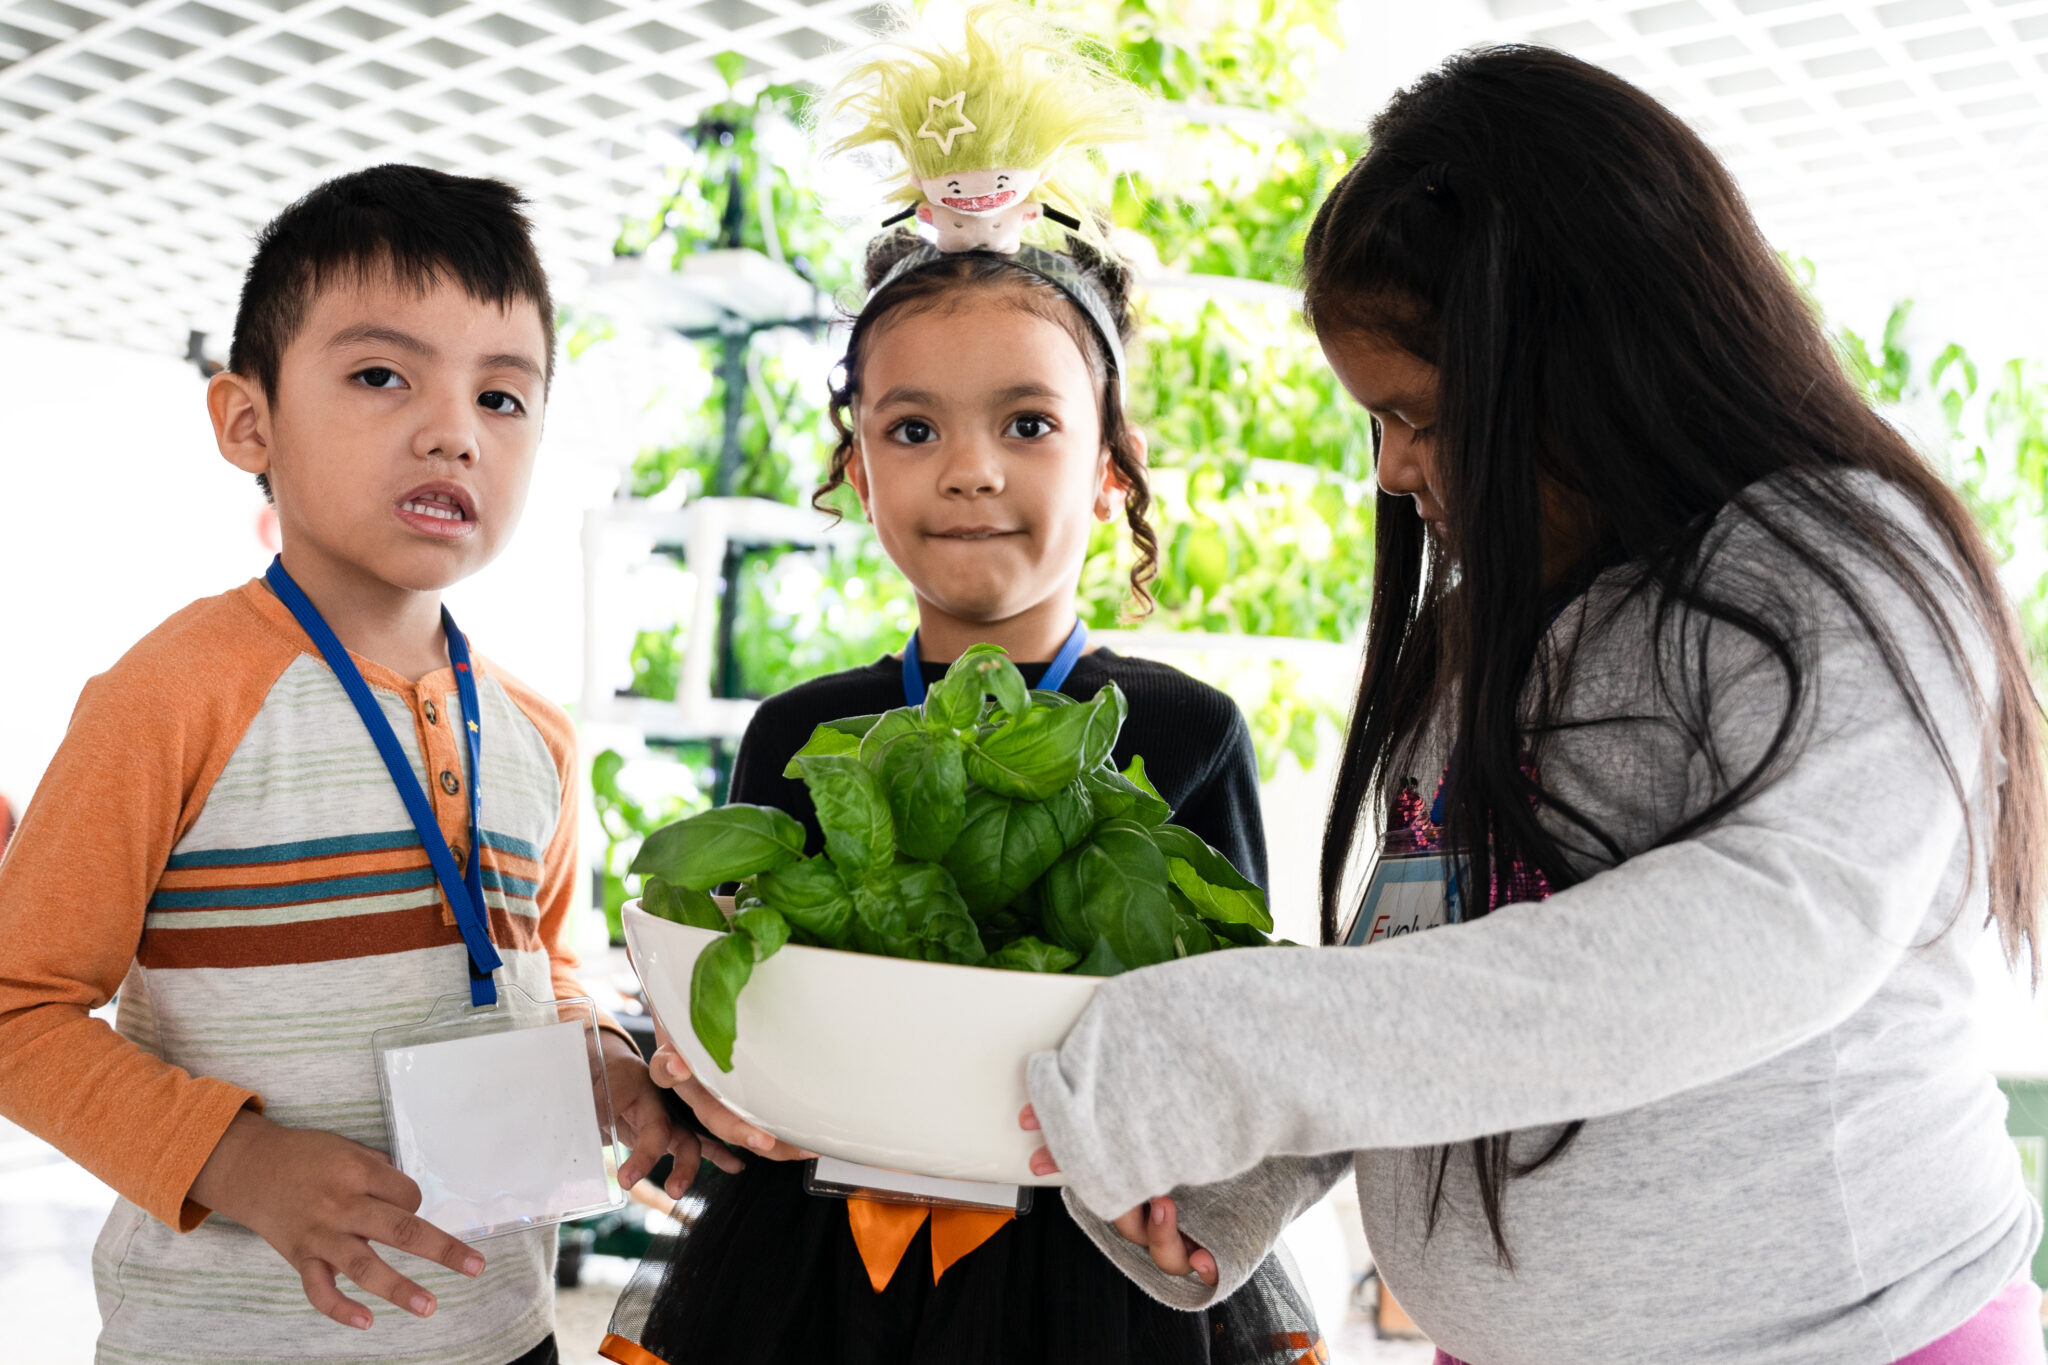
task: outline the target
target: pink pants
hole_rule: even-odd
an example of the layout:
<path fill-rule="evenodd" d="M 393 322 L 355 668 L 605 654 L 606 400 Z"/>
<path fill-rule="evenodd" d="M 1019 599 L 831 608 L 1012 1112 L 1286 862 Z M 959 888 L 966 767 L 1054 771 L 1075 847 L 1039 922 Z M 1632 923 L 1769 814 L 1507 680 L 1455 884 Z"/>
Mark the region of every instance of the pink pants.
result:
<path fill-rule="evenodd" d="M 2028 1280 L 2015 1281 L 1962 1326 L 1899 1361 L 1895 1365 L 2043 1365 L 2044 1341 L 2040 1311 L 2043 1292 Z M 1465 1365 L 1440 1350 L 1436 1353 L 1434 1365 Z"/>

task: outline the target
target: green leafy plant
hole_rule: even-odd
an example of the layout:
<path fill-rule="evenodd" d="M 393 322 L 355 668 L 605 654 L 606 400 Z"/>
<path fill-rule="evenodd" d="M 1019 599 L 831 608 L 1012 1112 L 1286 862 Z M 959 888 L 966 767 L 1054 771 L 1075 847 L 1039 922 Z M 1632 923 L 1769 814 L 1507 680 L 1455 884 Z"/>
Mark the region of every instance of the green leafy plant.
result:
<path fill-rule="evenodd" d="M 811 793 L 825 840 L 824 854 L 805 858 L 803 827 L 783 810 L 732 804 L 670 824 L 646 837 L 630 869 L 644 878 L 643 907 L 681 923 L 724 932 L 698 956 L 691 984 L 691 1026 L 721 1069 L 731 1070 L 738 997 L 757 965 L 789 941 L 911 959 L 1006 969 L 1107 975 L 1221 947 L 1264 943 L 1273 926 L 1263 893 L 1197 836 L 1166 823 L 1172 813 L 1146 779 L 1141 761 L 1119 773 L 1109 758 L 1126 715 L 1126 699 L 1112 682 L 1088 702 L 1030 689 L 1002 650 L 982 644 L 962 655 L 920 705 L 821 725 L 788 766 Z M 729 923 L 710 900 L 712 887 L 739 882 Z"/>

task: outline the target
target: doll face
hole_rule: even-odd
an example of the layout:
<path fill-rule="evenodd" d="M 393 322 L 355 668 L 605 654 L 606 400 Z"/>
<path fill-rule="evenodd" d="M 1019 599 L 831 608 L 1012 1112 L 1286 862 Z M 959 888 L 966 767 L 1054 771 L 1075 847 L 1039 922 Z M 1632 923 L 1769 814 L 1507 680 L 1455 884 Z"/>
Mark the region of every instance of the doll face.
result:
<path fill-rule="evenodd" d="M 1012 168 L 957 172 L 918 181 L 919 187 L 935 209 L 943 209 L 954 215 L 983 216 L 1001 214 L 1029 198 L 1039 181 L 1038 172 Z"/>
<path fill-rule="evenodd" d="M 928 201 L 918 207 L 917 218 L 935 229 L 937 246 L 944 251 L 983 249 L 1010 255 L 1018 249 L 1024 228 L 1041 217 L 1042 207 L 1030 196 L 1040 180 L 1036 171 L 1000 169 L 963 172 L 918 181 Z"/>

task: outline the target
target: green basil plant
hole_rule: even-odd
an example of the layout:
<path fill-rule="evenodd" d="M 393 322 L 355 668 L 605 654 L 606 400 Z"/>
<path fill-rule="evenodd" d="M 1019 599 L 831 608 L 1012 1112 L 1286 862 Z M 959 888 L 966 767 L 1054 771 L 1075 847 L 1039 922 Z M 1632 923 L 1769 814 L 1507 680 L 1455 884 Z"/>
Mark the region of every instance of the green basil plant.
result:
<path fill-rule="evenodd" d="M 1056 692 L 1032 691 L 1001 648 L 980 644 L 963 655 L 918 705 L 819 726 L 786 771 L 806 784 L 817 810 L 826 852 L 806 858 L 803 828 L 792 815 L 772 808 L 738 803 L 692 815 L 648 835 L 630 870 L 643 877 L 642 907 L 654 915 L 723 933 L 697 959 L 692 981 L 690 1023 L 721 1069 L 731 1070 L 738 997 L 755 966 L 788 942 L 919 960 L 1014 970 L 1109 975 L 1211 950 L 1268 943 L 1273 925 L 1263 893 L 1202 839 L 1167 822 L 1172 812 L 1145 776 L 1142 758 L 1118 772 L 1110 757 L 1127 712 L 1126 698 L 1112 682 L 1085 704 Z M 725 883 L 739 883 L 730 920 L 708 893 Z"/>

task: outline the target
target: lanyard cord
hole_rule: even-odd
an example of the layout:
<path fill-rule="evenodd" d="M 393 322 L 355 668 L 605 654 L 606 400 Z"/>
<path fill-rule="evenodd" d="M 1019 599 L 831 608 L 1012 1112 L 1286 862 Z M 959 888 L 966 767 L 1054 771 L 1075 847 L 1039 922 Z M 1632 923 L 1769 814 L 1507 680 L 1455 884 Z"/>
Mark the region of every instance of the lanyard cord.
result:
<path fill-rule="evenodd" d="M 1087 644 L 1088 634 L 1086 627 L 1077 617 L 1074 627 L 1048 666 L 1038 685 L 1038 690 L 1057 691 L 1070 675 Z M 906 704 L 915 706 L 923 703 L 927 690 L 922 673 L 918 633 L 913 631 L 907 642 L 902 655 L 902 675 Z"/>
<path fill-rule="evenodd" d="M 320 651 L 356 709 L 377 748 L 412 821 L 455 917 L 468 952 L 472 1005 L 494 1005 L 498 995 L 491 975 L 503 962 L 491 940 L 481 884 L 479 705 L 467 642 L 444 606 L 441 617 L 449 655 L 455 671 L 470 764 L 469 783 L 470 848 L 466 872 L 459 870 L 429 802 L 384 713 L 343 645 L 282 565 L 281 556 L 274 559 L 264 577 Z"/>

